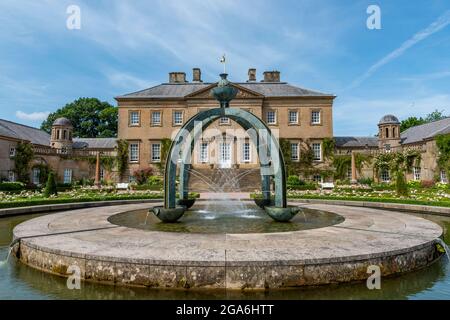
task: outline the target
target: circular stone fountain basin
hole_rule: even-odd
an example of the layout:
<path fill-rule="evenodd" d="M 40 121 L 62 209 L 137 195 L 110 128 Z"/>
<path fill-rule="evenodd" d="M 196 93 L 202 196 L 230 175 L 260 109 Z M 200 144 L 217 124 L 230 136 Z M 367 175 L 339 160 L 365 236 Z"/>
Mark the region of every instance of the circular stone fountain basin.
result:
<path fill-rule="evenodd" d="M 14 237 L 22 239 L 14 247 L 14 251 L 23 263 L 46 272 L 66 276 L 69 266 L 79 266 L 82 279 L 110 284 L 167 288 L 214 289 L 261 289 L 284 288 L 309 285 L 319 285 L 368 279 L 368 266 L 379 266 L 382 276 L 397 274 L 425 267 L 441 256 L 436 247 L 436 239 L 442 235 L 442 228 L 430 221 L 398 212 L 373 209 L 319 204 L 304 205 L 308 209 L 335 214 L 344 218 L 339 223 L 313 229 L 264 232 L 245 233 L 213 232 L 192 232 L 195 224 L 188 224 L 191 232 L 146 230 L 116 225 L 110 222 L 113 217 L 126 212 L 141 212 L 148 209 L 148 204 L 129 205 L 77 210 L 43 216 L 20 224 L 14 230 Z M 295 224 L 297 219 L 303 219 L 300 213 L 291 223 L 279 224 Z M 206 209 L 210 202 L 203 202 Z M 298 203 L 289 203 L 293 205 L 303 205 Z"/>
<path fill-rule="evenodd" d="M 153 214 L 145 210 L 128 211 L 111 216 L 107 219 L 112 224 L 126 227 L 152 231 L 188 233 L 223 234 L 266 233 L 298 231 L 319 228 L 334 225 L 343 222 L 344 218 L 337 214 L 320 210 L 304 209 L 288 223 L 283 223 L 275 222 L 264 210 L 259 208 L 255 205 L 250 204 L 236 208 L 223 207 L 219 205 L 204 205 L 200 204 L 185 212 L 183 216 L 175 223 L 163 223 Z"/>

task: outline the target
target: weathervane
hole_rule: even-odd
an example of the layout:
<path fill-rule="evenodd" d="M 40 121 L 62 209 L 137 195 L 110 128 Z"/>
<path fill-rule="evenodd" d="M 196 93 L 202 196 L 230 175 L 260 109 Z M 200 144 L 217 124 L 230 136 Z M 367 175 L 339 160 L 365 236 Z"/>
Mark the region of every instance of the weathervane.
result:
<path fill-rule="evenodd" d="M 223 64 L 224 72 L 223 72 L 225 75 L 226 71 L 226 58 L 224 53 L 220 60 L 220 64 L 221 63 Z"/>

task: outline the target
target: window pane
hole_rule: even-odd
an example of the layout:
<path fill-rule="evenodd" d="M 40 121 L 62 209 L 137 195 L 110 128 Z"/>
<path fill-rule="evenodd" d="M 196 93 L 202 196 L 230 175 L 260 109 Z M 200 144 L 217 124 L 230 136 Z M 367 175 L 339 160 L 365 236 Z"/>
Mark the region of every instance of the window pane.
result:
<path fill-rule="evenodd" d="M 298 161 L 299 159 L 298 144 L 296 143 L 292 143 L 291 146 L 291 160 L 294 161 Z"/>
<path fill-rule="evenodd" d="M 229 118 L 225 117 L 221 117 L 219 121 L 220 124 L 229 124 Z"/>
<path fill-rule="evenodd" d="M 64 172 L 64 183 L 67 184 L 68 184 L 72 182 L 72 169 L 65 169 Z"/>
<path fill-rule="evenodd" d="M 159 162 L 161 160 L 160 149 L 160 144 L 152 144 L 152 161 L 155 162 Z"/>
<path fill-rule="evenodd" d="M 130 124 L 133 125 L 139 125 L 140 120 L 139 117 L 139 112 L 131 112 L 130 115 Z"/>
<path fill-rule="evenodd" d="M 152 114 L 152 124 L 155 125 L 159 125 L 161 122 L 161 113 L 158 111 L 154 111 Z"/>
<path fill-rule="evenodd" d="M 312 124 L 320 124 L 320 111 L 312 111 L 311 116 L 311 120 Z"/>
<path fill-rule="evenodd" d="M 421 178 L 421 168 L 419 167 L 413 167 L 413 175 L 414 180 L 419 181 Z"/>
<path fill-rule="evenodd" d="M 290 124 L 294 124 L 298 123 L 298 112 L 296 111 L 289 111 L 289 122 Z"/>
<path fill-rule="evenodd" d="M 33 184 L 38 185 L 40 182 L 40 169 L 36 168 L 34 169 L 33 170 Z"/>
<path fill-rule="evenodd" d="M 208 143 L 201 143 L 200 146 L 200 163 L 201 161 L 203 163 L 208 162 Z"/>
<path fill-rule="evenodd" d="M 247 142 L 243 144 L 243 161 L 245 162 L 249 162 L 251 158 L 250 153 L 250 143 Z"/>
<path fill-rule="evenodd" d="M 448 183 L 447 174 L 445 170 L 441 170 L 440 175 L 442 184 L 443 183 Z"/>
<path fill-rule="evenodd" d="M 130 144 L 130 161 L 135 162 L 139 161 L 139 145 L 137 144 Z"/>
<path fill-rule="evenodd" d="M 276 122 L 276 112 L 274 111 L 268 111 L 267 114 L 267 123 L 270 124 L 275 124 Z"/>
<path fill-rule="evenodd" d="M 314 156 L 314 160 L 319 161 L 321 160 L 321 144 L 319 143 L 313 143 L 312 145 L 312 149 Z"/>
<path fill-rule="evenodd" d="M 183 115 L 182 111 L 174 111 L 173 116 L 173 121 L 175 125 L 181 125 L 183 122 Z"/>

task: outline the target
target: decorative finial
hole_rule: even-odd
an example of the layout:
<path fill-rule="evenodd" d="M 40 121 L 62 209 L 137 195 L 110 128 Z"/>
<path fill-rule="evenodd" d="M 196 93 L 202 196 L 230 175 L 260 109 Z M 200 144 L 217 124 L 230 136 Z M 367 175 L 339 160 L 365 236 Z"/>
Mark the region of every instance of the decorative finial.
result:
<path fill-rule="evenodd" d="M 226 58 L 224 53 L 220 60 L 220 63 L 222 63 L 224 68 L 223 74 L 224 73 L 225 75 L 226 71 Z"/>

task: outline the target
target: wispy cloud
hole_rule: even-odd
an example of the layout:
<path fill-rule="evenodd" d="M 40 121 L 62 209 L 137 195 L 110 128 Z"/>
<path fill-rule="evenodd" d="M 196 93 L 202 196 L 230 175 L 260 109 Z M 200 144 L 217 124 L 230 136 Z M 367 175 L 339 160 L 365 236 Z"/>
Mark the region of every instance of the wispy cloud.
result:
<path fill-rule="evenodd" d="M 50 113 L 51 112 L 45 111 L 47 112 L 36 112 L 28 113 L 21 111 L 16 111 L 16 117 L 21 120 L 30 121 L 42 121 L 46 119 Z"/>
<path fill-rule="evenodd" d="M 435 33 L 441 30 L 450 24 L 450 10 L 448 10 L 443 14 L 439 18 L 426 28 L 420 31 L 413 35 L 413 37 L 402 43 L 402 45 L 387 55 L 373 65 L 362 75 L 352 82 L 349 88 L 350 89 L 354 88 L 358 86 L 365 80 L 373 75 L 378 69 L 394 60 L 402 55 L 409 49 L 418 43 L 422 41 L 430 36 Z"/>
<path fill-rule="evenodd" d="M 128 73 L 110 69 L 104 71 L 105 76 L 111 84 L 118 88 L 132 90 L 137 90 L 147 88 L 156 84 L 150 81 Z"/>

